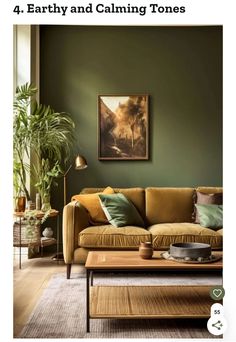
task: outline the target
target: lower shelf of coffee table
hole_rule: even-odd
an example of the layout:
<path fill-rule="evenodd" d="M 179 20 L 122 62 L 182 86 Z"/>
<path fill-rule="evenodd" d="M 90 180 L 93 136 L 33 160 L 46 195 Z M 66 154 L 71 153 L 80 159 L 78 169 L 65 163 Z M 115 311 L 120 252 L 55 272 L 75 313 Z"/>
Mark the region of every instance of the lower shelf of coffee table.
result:
<path fill-rule="evenodd" d="M 212 286 L 201 286 L 184 286 L 180 287 L 174 286 L 94 286 L 90 287 L 90 318 L 120 318 L 124 319 L 135 318 L 210 318 L 210 307 L 214 302 L 210 297 L 209 291 Z"/>

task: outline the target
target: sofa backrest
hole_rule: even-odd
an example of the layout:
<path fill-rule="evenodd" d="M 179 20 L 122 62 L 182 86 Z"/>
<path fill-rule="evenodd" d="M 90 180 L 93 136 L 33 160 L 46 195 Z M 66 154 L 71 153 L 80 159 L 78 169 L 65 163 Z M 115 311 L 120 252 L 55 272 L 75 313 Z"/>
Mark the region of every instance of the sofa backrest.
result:
<path fill-rule="evenodd" d="M 205 187 L 201 186 L 196 188 L 168 187 L 149 187 L 145 189 L 140 187 L 130 188 L 113 188 L 115 192 L 123 193 L 135 206 L 144 219 L 147 225 L 162 223 L 193 222 L 192 216 L 194 208 L 194 196 L 195 190 L 206 193 L 212 193 L 223 192 L 223 187 Z M 102 192 L 105 188 L 85 188 L 80 192 L 83 194 L 89 194 L 98 192 Z"/>
<path fill-rule="evenodd" d="M 147 187 L 146 190 L 146 220 L 149 225 L 159 223 L 169 223 L 188 222 L 192 222 L 193 200 L 194 188 L 177 188 L 155 187 Z"/>
<path fill-rule="evenodd" d="M 223 193 L 223 187 L 212 187 L 200 186 L 196 188 L 196 192 L 197 191 L 208 194 L 215 193 Z"/>
<path fill-rule="evenodd" d="M 138 187 L 134 187 L 136 188 L 113 188 L 116 193 L 123 193 L 135 206 L 144 219 L 145 219 L 145 189 Z M 84 188 L 81 192 L 81 194 L 89 194 L 99 192 L 101 192 L 105 189 L 103 188 Z"/>

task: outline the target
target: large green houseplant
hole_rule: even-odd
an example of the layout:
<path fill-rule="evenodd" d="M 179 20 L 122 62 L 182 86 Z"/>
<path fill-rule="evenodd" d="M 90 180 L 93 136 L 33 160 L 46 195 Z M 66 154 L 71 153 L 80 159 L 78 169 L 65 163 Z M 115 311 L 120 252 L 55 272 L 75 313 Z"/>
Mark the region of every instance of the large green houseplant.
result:
<path fill-rule="evenodd" d="M 29 123 L 30 119 L 29 114 L 31 99 L 36 93 L 37 89 L 31 85 L 26 84 L 21 87 L 17 87 L 14 101 L 13 106 L 13 111 L 14 116 L 13 121 L 13 178 L 14 196 L 15 202 L 22 192 L 25 195 L 27 200 L 30 200 L 30 194 L 26 184 L 27 176 L 30 171 L 30 165 L 25 160 L 29 160 L 30 154 L 30 134 Z"/>
<path fill-rule="evenodd" d="M 55 183 L 55 178 L 59 177 L 62 173 L 62 169 L 66 162 L 70 157 L 74 140 L 74 130 L 75 126 L 73 121 L 69 114 L 62 112 L 55 112 L 50 106 L 46 106 L 42 104 L 38 104 L 34 97 L 37 92 L 37 88 L 30 84 L 26 83 L 16 89 L 14 105 L 14 122 L 13 126 L 14 134 L 13 144 L 14 162 L 14 184 L 15 196 L 19 195 L 19 191 L 23 191 L 29 201 L 30 195 L 26 185 L 27 174 L 30 175 L 31 180 L 41 196 L 42 200 L 49 199 L 52 184 Z M 34 155 L 34 162 L 30 165 L 25 162 L 25 157 L 29 156 Z"/>

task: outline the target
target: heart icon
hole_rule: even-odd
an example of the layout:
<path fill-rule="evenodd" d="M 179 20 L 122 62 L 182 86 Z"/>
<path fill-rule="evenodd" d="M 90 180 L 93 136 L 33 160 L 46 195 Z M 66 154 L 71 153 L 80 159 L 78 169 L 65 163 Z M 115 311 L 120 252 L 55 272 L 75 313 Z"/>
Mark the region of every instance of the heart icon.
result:
<path fill-rule="evenodd" d="M 213 291 L 213 295 L 217 298 L 219 298 L 222 294 L 223 293 L 221 289 L 214 289 Z"/>

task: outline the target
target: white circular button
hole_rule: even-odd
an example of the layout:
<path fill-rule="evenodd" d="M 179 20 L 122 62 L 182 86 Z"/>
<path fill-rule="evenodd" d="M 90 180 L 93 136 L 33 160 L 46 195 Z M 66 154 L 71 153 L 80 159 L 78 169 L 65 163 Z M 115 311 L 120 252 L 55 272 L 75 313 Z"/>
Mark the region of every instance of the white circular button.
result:
<path fill-rule="evenodd" d="M 227 323 L 224 317 L 222 316 L 217 317 L 217 315 L 211 316 L 207 323 L 207 327 L 209 332 L 212 334 L 217 336 L 222 334 L 226 331 L 227 325 Z"/>

